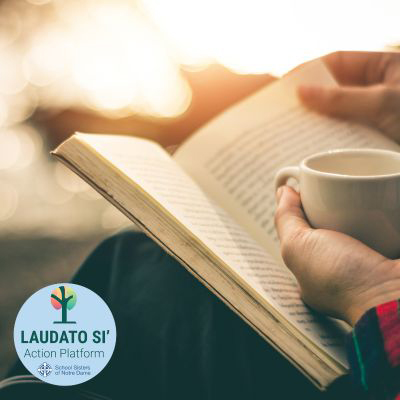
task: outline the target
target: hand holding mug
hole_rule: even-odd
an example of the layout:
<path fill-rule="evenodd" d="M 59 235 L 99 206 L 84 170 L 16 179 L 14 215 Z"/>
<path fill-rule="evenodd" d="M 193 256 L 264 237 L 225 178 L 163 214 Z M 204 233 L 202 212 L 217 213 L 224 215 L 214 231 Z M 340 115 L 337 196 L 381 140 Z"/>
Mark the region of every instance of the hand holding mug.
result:
<path fill-rule="evenodd" d="M 282 168 L 276 175 L 276 188 L 286 183 L 289 178 L 294 178 L 299 181 L 302 206 L 310 224 L 315 228 L 323 228 L 341 232 L 358 239 L 373 249 L 389 258 L 397 258 L 400 254 L 400 153 L 377 149 L 356 149 L 331 151 L 313 155 L 303 160 L 299 166 Z"/>
<path fill-rule="evenodd" d="M 307 304 L 313 308 L 328 315 L 345 320 L 353 326 L 368 309 L 391 300 L 400 298 L 400 261 L 388 259 L 357 240 L 345 234 L 331 230 L 311 228 L 303 213 L 299 194 L 287 186 L 278 188 L 277 197 L 278 203 L 275 220 L 278 233 L 281 243 L 282 256 L 287 266 L 297 278 L 301 289 L 302 297 Z"/>

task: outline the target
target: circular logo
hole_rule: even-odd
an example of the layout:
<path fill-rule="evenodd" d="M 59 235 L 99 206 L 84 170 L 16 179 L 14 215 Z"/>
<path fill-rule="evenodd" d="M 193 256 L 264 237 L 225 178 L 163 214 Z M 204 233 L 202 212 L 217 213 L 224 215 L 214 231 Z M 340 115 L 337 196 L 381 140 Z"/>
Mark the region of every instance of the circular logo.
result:
<path fill-rule="evenodd" d="M 50 384 L 66 386 L 80 384 L 94 377 L 106 366 L 114 351 L 116 339 L 116 328 L 114 318 L 107 304 L 94 292 L 80 285 L 63 283 L 55 285 L 48 286 L 36 292 L 24 303 L 17 316 L 14 328 L 14 342 L 17 353 L 24 366 L 36 377 Z"/>

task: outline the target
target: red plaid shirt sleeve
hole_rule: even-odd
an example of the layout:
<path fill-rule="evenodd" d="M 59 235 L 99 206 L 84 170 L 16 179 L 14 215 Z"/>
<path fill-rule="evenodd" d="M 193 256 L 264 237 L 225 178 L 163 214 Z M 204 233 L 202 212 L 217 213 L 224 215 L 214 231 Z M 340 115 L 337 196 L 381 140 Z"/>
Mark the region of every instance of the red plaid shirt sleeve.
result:
<path fill-rule="evenodd" d="M 400 300 L 395 300 L 378 306 L 366 312 L 356 325 L 349 337 L 347 347 L 348 357 L 354 381 L 363 387 L 366 392 L 367 398 L 383 400 L 400 400 Z"/>

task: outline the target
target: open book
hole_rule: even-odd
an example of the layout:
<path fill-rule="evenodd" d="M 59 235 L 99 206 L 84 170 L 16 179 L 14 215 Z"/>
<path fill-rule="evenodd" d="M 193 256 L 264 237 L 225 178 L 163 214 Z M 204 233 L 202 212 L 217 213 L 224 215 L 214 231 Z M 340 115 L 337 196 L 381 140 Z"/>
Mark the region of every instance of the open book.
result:
<path fill-rule="evenodd" d="M 378 133 L 361 126 L 324 117 L 308 111 L 300 105 L 296 95 L 298 83 L 336 84 L 322 61 L 316 61 L 296 70 L 230 108 L 198 131 L 182 145 L 172 158 L 158 143 L 141 138 L 77 133 L 58 147 L 53 153 L 131 219 L 273 346 L 298 368 L 317 386 L 322 389 L 348 369 L 343 343 L 344 336 L 348 330 L 345 323 L 315 315 L 302 302 L 296 280 L 285 266 L 279 254 L 279 245 L 274 227 L 273 217 L 275 205 L 273 182 L 275 172 L 284 165 L 296 164 L 310 153 L 335 148 L 373 147 L 400 150 L 399 146 Z M 266 372 L 271 367 L 266 359 Z"/>

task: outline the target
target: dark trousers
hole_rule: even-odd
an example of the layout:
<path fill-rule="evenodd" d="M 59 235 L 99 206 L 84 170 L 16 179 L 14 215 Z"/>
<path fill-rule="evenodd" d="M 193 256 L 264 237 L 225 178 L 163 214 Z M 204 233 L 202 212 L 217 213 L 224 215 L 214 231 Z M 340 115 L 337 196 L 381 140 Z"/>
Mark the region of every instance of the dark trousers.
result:
<path fill-rule="evenodd" d="M 360 397 L 350 383 L 348 377 L 342 378 L 333 384 L 327 392 L 321 393 L 299 372 L 245 323 L 174 260 L 143 234 L 128 231 L 107 239 L 88 257 L 73 281 L 98 293 L 108 304 L 115 317 L 117 328 L 117 342 L 114 354 L 109 364 L 98 376 L 74 389 L 87 389 L 113 398 L 134 399 L 252 399 L 356 399 Z M 26 373 L 20 363 L 10 373 L 15 375 Z M 48 394 L 58 389 L 54 386 L 41 385 Z"/>

